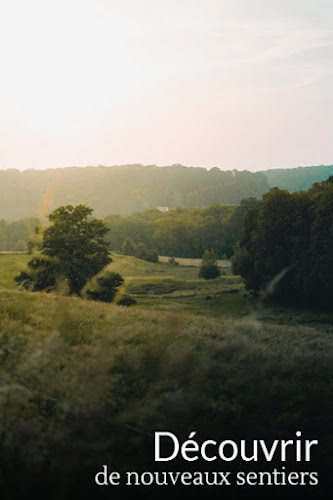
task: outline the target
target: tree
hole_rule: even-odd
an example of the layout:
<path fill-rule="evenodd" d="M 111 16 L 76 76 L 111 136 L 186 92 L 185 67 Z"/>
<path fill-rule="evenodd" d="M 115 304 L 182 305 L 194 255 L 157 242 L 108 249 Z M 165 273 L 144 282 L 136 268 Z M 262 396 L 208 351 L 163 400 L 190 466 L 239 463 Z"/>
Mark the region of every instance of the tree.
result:
<path fill-rule="evenodd" d="M 260 201 L 255 198 L 249 198 L 247 199 L 243 199 L 237 207 L 229 213 L 229 214 L 226 218 L 222 220 L 222 232 L 224 241 L 224 245 L 223 245 L 226 257 L 229 258 L 233 256 L 244 221 L 247 214 L 250 210 L 260 207 Z"/>
<path fill-rule="evenodd" d="M 21 273 L 15 280 L 24 287 L 36 291 L 42 290 L 48 287 L 54 287 L 60 278 L 65 279 L 70 294 L 79 294 L 87 281 L 101 271 L 111 260 L 108 251 L 108 244 L 104 239 L 108 229 L 103 221 L 91 218 L 92 209 L 84 205 L 73 206 L 67 205 L 58 208 L 48 216 L 51 225 L 44 231 L 41 249 L 41 257 L 35 257 L 28 263 L 29 271 Z"/>
<path fill-rule="evenodd" d="M 147 247 L 144 243 L 140 242 L 136 247 L 135 252 L 135 257 L 145 260 L 147 256 L 147 251 L 148 251 Z"/>
<path fill-rule="evenodd" d="M 288 191 L 273 188 L 263 196 L 262 202 L 247 212 L 240 236 L 236 253 L 233 259 L 233 272 L 244 277 L 247 289 L 257 292 L 264 289 L 269 283 L 283 272 L 288 270 L 293 263 L 293 253 L 291 243 L 293 239 L 294 209 L 293 196 Z M 279 290 L 283 293 L 282 285 L 285 281 L 279 280 L 279 285 L 275 287 L 275 293 Z"/>
<path fill-rule="evenodd" d="M 217 264 L 217 259 L 216 254 L 214 250 L 206 250 L 202 258 L 201 269 L 200 267 L 199 276 L 205 279 L 214 279 L 220 275 L 220 271 Z"/>
<path fill-rule="evenodd" d="M 333 282 L 330 278 L 333 274 L 333 180 L 329 180 L 315 184 L 310 190 L 291 193 L 274 187 L 264 195 L 260 206 L 251 210 L 247 213 L 232 262 L 233 272 L 242 276 L 248 290 L 261 293 L 262 297 L 270 297 L 286 303 L 295 303 L 308 306 L 331 307 L 333 299 Z"/>
<path fill-rule="evenodd" d="M 135 256 L 136 252 L 136 245 L 130 237 L 126 237 L 121 247 L 121 251 L 124 255 Z"/>
<path fill-rule="evenodd" d="M 145 260 L 156 263 L 158 262 L 159 258 L 158 252 L 154 249 L 148 249 L 146 255 Z"/>
<path fill-rule="evenodd" d="M 159 218 L 155 222 L 156 229 L 153 235 L 153 239 L 157 247 L 157 249 L 165 255 L 169 255 L 172 247 L 177 247 L 184 238 L 185 231 L 183 225 L 182 221 L 175 217 Z"/>
<path fill-rule="evenodd" d="M 41 248 L 42 243 L 43 239 L 43 236 L 42 236 L 44 228 L 41 226 L 36 226 L 34 232 L 34 234 L 30 236 L 26 243 L 27 249 L 29 254 L 33 254 L 35 251 L 39 251 Z"/>
<path fill-rule="evenodd" d="M 154 249 L 149 249 L 142 241 L 136 245 L 130 237 L 126 237 L 123 243 L 121 248 L 121 252 L 125 255 L 133 256 L 140 259 L 146 260 L 152 262 L 158 262 L 158 257 L 159 259 L 158 252 Z"/>

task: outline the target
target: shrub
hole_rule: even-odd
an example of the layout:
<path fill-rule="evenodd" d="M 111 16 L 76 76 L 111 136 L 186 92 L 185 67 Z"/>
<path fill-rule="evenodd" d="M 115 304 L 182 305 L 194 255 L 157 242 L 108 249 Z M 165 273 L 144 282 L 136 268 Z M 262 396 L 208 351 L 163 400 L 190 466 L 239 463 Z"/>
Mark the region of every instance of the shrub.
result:
<path fill-rule="evenodd" d="M 109 272 L 96 280 L 96 287 L 93 289 L 87 289 L 86 293 L 90 299 L 98 301 L 107 302 L 112 302 L 118 290 L 117 289 L 123 284 L 124 280 L 120 274 L 113 272 Z"/>
<path fill-rule="evenodd" d="M 172 257 L 168 259 L 168 263 L 171 265 L 179 265 L 179 262 L 174 259 L 176 258 Z"/>
<path fill-rule="evenodd" d="M 158 262 L 159 256 L 158 257 L 158 252 L 154 249 L 149 249 L 146 254 L 145 260 L 146 260 L 150 262 Z"/>
<path fill-rule="evenodd" d="M 55 288 L 58 276 L 58 262 L 54 259 L 44 256 L 39 257 L 33 257 L 28 263 L 29 271 L 21 271 L 20 275 L 13 278 L 21 288 L 34 291 L 50 290 Z"/>
<path fill-rule="evenodd" d="M 213 265 L 211 266 L 202 266 L 199 271 L 199 277 L 206 279 L 214 279 L 221 275 L 217 265 Z"/>
<path fill-rule="evenodd" d="M 200 267 L 199 273 L 199 277 L 201 277 L 205 279 L 213 279 L 217 278 L 220 274 L 220 271 L 217 264 L 217 258 L 214 250 L 206 250 L 202 258 L 201 269 Z"/>
<path fill-rule="evenodd" d="M 118 300 L 117 305 L 124 306 L 131 306 L 136 304 L 137 303 L 135 299 L 128 295 L 124 295 L 121 299 Z"/>
<path fill-rule="evenodd" d="M 145 260 L 146 260 L 148 251 L 147 247 L 144 243 L 140 242 L 136 247 L 135 253 L 135 257 Z"/>

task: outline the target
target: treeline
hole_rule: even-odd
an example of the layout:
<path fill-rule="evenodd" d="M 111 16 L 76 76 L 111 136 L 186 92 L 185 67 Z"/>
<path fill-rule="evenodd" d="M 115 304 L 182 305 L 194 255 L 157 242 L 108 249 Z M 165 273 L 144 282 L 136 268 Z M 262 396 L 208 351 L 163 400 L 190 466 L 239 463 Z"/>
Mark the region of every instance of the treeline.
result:
<path fill-rule="evenodd" d="M 254 197 L 242 201 L 238 206 L 213 204 L 204 208 L 179 207 L 165 213 L 155 209 L 145 210 L 126 217 L 118 215 L 109 216 L 104 219 L 110 230 L 107 236 L 111 250 L 129 253 L 128 249 L 124 249 L 124 243 L 128 238 L 137 246 L 144 244 L 147 248 L 156 250 L 161 255 L 176 257 L 201 258 L 205 251 L 212 248 L 219 258 L 229 257 L 233 254 L 235 245 L 247 211 L 258 205 L 258 201 Z"/>
<path fill-rule="evenodd" d="M 206 250 L 213 249 L 219 258 L 232 256 L 247 211 L 260 203 L 254 197 L 242 201 L 238 206 L 213 204 L 203 208 L 180 207 L 164 212 L 157 209 L 147 209 L 128 216 L 112 215 L 105 217 L 104 221 L 109 229 L 106 237 L 111 251 L 118 251 L 154 262 L 158 260 L 158 255 L 163 255 L 175 257 L 201 258 Z M 12 222 L 0 221 L 0 251 L 29 251 L 38 250 L 41 240 L 41 236 L 36 228 L 40 226 L 40 220 L 32 218 Z"/>
<path fill-rule="evenodd" d="M 144 209 L 164 206 L 170 209 L 179 206 L 206 206 L 213 203 L 226 204 L 238 204 L 242 199 L 250 197 L 260 198 L 269 187 L 264 173 L 253 173 L 246 171 L 223 171 L 217 168 L 208 169 L 177 165 L 165 167 L 132 165 L 110 167 L 70 167 L 54 169 L 17 171 L 16 169 L 0 170 L 0 219 L 11 220 L 19 220 L 26 217 L 37 217 L 44 216 L 60 206 L 84 204 L 92 208 L 96 217 L 102 218 L 109 214 L 116 213 L 124 215 L 131 214 Z"/>
<path fill-rule="evenodd" d="M 277 169 L 258 172 L 231 170 L 209 169 L 176 165 L 163 167 L 136 165 L 122 165 L 124 166 L 71 167 L 52 169 L 19 171 L 15 169 L 0 170 L 0 218 L 9 221 L 22 219 L 28 217 L 44 217 L 59 206 L 84 204 L 92 208 L 96 217 L 101 218 L 114 213 L 128 215 L 146 209 L 161 207 L 175 208 L 180 206 L 195 207 L 203 207 L 213 204 L 223 204 L 238 205 L 242 199 L 253 197 L 258 199 L 273 186 L 291 191 L 308 189 L 313 183 L 323 181 L 333 174 L 333 166 L 303 167 L 287 169 Z"/>
<path fill-rule="evenodd" d="M 35 233 L 35 229 L 38 224 L 38 219 L 34 218 L 27 218 L 17 221 L 11 222 L 7 222 L 4 220 L 0 220 L 0 251 L 24 251 L 28 250 L 28 241 L 32 238 Z"/>
<path fill-rule="evenodd" d="M 247 289 L 262 293 L 264 297 L 269 296 L 275 297 L 284 302 L 331 307 L 333 300 L 333 175 L 327 181 L 316 183 L 307 191 L 301 191 L 291 194 L 285 190 L 274 188 L 264 195 L 262 201 L 247 213 L 233 260 L 233 271 L 244 278 Z"/>
<path fill-rule="evenodd" d="M 283 169 L 270 169 L 263 172 L 267 179 L 269 187 L 276 187 L 293 192 L 303 190 L 307 190 L 315 183 L 321 182 L 328 179 L 333 173 L 333 165 L 319 165 L 321 166 L 302 167 Z"/>
<path fill-rule="evenodd" d="M 201 258 L 206 249 L 214 249 L 219 258 L 225 257 L 229 258 L 233 253 L 246 212 L 252 207 L 257 205 L 258 201 L 253 197 L 242 201 L 238 206 L 213 204 L 207 207 L 201 208 L 180 207 L 164 212 L 157 209 L 147 209 L 128 216 L 110 215 L 103 219 L 109 229 L 107 237 L 111 251 L 120 251 L 124 253 L 155 262 L 159 255 L 178 257 Z M 19 221 L 9 222 L 0 220 L 0 251 L 32 251 L 39 248 L 41 237 L 36 228 L 41 224 L 37 218 L 27 218 Z"/>

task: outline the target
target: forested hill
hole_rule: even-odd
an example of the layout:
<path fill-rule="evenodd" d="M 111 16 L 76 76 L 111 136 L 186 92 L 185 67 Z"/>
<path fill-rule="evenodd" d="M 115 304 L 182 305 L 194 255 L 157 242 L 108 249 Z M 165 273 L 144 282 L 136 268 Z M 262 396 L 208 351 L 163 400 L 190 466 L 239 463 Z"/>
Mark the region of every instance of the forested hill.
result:
<path fill-rule="evenodd" d="M 301 167 L 286 169 L 272 169 L 260 172 L 266 176 L 269 186 L 287 190 L 290 192 L 301 190 L 308 190 L 314 183 L 327 180 L 329 176 L 333 175 L 333 165 L 326 166 L 320 165 L 321 166 Z"/>
<path fill-rule="evenodd" d="M 13 220 L 38 216 L 42 206 L 49 212 L 61 205 L 83 203 L 94 209 L 94 215 L 99 218 L 113 213 L 130 214 L 146 208 L 188 206 L 206 206 L 212 203 L 229 204 L 238 204 L 243 198 L 254 197 L 259 198 L 269 188 L 264 174 L 245 171 L 222 171 L 216 168 L 209 170 L 202 168 L 178 166 L 163 167 L 135 165 L 108 167 L 71 167 L 55 169 L 19 171 L 15 169 L 0 170 L 0 219 Z"/>
<path fill-rule="evenodd" d="M 31 169 L 21 172 L 15 169 L 0 170 L 0 219 L 17 220 L 29 217 L 38 217 L 42 209 L 47 213 L 61 205 L 81 203 L 93 207 L 95 217 L 103 217 L 113 213 L 130 214 L 146 208 L 163 207 L 173 208 L 180 206 L 206 206 L 213 203 L 226 204 L 237 204 L 243 199 L 251 197 L 260 198 L 270 187 L 277 186 L 291 191 L 308 188 L 315 182 L 328 178 L 333 172 L 333 166 L 325 167 L 303 167 L 295 169 L 280 169 L 254 173 L 246 171 L 224 171 L 217 168 L 207 169 L 177 165 L 165 167 L 134 165 L 122 166 L 74 167 L 40 170 Z"/>

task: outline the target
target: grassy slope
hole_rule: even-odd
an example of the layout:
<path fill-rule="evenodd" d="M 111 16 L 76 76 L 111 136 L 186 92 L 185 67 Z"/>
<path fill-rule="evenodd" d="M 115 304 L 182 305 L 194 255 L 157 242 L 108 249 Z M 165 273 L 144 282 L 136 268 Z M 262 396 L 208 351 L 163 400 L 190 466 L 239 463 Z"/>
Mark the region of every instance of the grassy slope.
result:
<path fill-rule="evenodd" d="M 0 294 L 0 402 L 2 413 L 0 424 L 2 438 L 0 458 L 14 456 L 23 469 L 28 462 L 39 482 L 41 471 L 48 462 L 49 472 L 66 469 L 74 474 L 95 468 L 102 463 L 117 463 L 117 468 L 145 466 L 152 456 L 150 435 L 157 429 L 166 429 L 186 438 L 189 432 L 194 429 L 207 438 L 253 437 L 269 439 L 284 438 L 299 429 L 309 438 L 319 437 L 321 441 L 320 463 L 330 462 L 332 401 L 332 322 L 316 321 L 313 326 L 303 325 L 307 318 L 314 318 L 314 313 L 292 312 L 279 323 L 276 317 L 284 311 L 254 310 L 247 301 L 248 313 L 237 313 L 237 300 L 248 300 L 239 293 L 217 293 L 217 302 L 207 301 L 199 295 L 182 299 L 165 299 L 171 294 L 148 296 L 136 295 L 138 306 L 128 308 L 65 297 L 3 289 Z M 197 269 L 154 264 L 114 255 L 113 270 L 121 272 L 131 286 L 141 286 L 143 281 L 188 281 L 191 292 L 193 283 L 197 284 Z M 11 277 L 15 272 L 15 257 L 20 265 L 27 256 L 13 256 L 1 257 L 0 286 L 12 286 Z M 211 290 L 217 287 L 222 292 L 227 277 L 222 276 L 219 282 L 201 284 Z M 221 313 L 224 297 L 229 297 L 229 302 Z"/>
<path fill-rule="evenodd" d="M 0 252 L 0 288 L 12 289 L 16 287 L 16 283 L 13 278 L 18 275 L 21 271 L 25 269 L 27 263 L 32 257 L 25 253 L 20 253 Z"/>
<path fill-rule="evenodd" d="M 198 267 L 201 261 L 197 259 L 183 259 L 183 265 L 175 266 L 167 264 L 167 260 L 162 258 L 162 262 L 154 264 L 132 257 L 124 256 L 114 253 L 112 257 L 113 261 L 110 267 L 113 271 L 118 272 L 125 277 L 125 284 L 124 291 L 132 295 L 137 301 L 137 307 L 146 310 L 164 311 L 202 315 L 210 317 L 229 317 L 236 318 L 250 316 L 255 316 L 258 320 L 269 321 L 280 324 L 295 325 L 312 325 L 318 327 L 333 323 L 333 314 L 312 310 L 281 307 L 275 305 L 263 304 L 255 301 L 245 293 L 245 289 L 239 276 L 232 275 L 229 261 L 220 261 L 221 276 L 215 280 L 206 280 L 198 278 Z"/>

